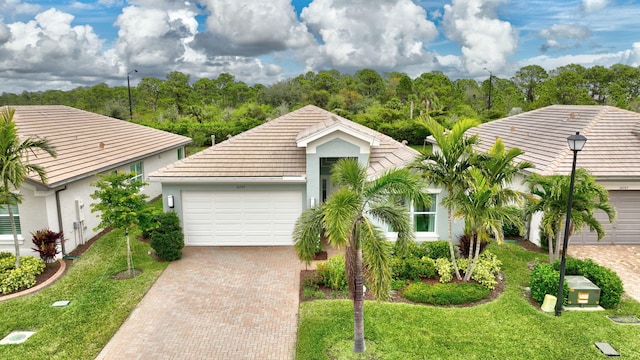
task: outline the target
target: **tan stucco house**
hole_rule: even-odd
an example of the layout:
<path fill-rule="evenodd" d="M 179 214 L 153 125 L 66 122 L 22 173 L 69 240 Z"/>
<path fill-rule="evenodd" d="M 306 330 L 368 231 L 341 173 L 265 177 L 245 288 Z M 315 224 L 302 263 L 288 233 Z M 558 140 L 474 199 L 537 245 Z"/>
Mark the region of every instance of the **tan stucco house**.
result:
<path fill-rule="evenodd" d="M 578 132 L 588 138 L 586 145 L 577 155 L 577 167 L 586 169 L 609 191 L 611 203 L 618 209 L 618 219 L 611 225 L 603 212 L 597 213 L 597 217 L 604 225 L 607 235 L 601 242 L 597 242 L 597 236 L 586 229 L 572 236 L 570 242 L 576 244 L 627 244 L 640 245 L 640 114 L 610 106 L 584 106 L 554 105 L 490 122 L 468 131 L 469 134 L 478 134 L 482 142 L 475 149 L 485 151 L 494 143 L 497 138 L 501 138 L 507 148 L 518 147 L 526 153 L 517 159 L 531 161 L 536 167 L 530 171 L 544 175 L 559 174 L 570 175 L 574 153 L 568 148 L 567 137 Z M 529 234 L 531 241 L 538 243 L 541 213 L 531 219 Z M 520 186 L 525 174 L 514 182 L 514 186 Z"/>
<path fill-rule="evenodd" d="M 373 178 L 384 170 L 404 166 L 415 158 L 418 152 L 385 135 L 320 108 L 309 105 L 268 122 L 150 174 L 150 179 L 162 184 L 165 210 L 177 212 L 184 227 L 186 246 L 209 246 L 238 245 L 246 246 L 292 245 L 292 232 L 295 222 L 303 210 L 323 201 L 332 193 L 332 187 L 329 178 L 331 167 L 339 158 L 353 158 L 367 166 L 368 177 Z M 422 208 L 409 205 L 418 241 L 445 239 L 447 232 L 447 213 L 439 204 L 440 190 L 432 189 L 434 201 L 430 208 Z M 387 231 L 388 238 L 393 239 L 396 234 Z M 168 207 L 170 197 L 173 201 L 173 208 Z"/>
<path fill-rule="evenodd" d="M 56 231 L 62 230 L 65 235 L 65 252 L 69 252 L 95 235 L 94 229 L 99 223 L 98 214 L 91 213 L 90 204 L 93 200 L 89 196 L 96 190 L 89 184 L 97 179 L 96 174 L 119 170 L 127 172 L 136 171 L 145 182 L 149 173 L 176 161 L 184 156 L 184 146 L 192 141 L 186 137 L 65 106 L 11 106 L 15 111 L 14 119 L 21 137 L 36 136 L 49 139 L 59 155 L 55 158 L 45 155 L 29 158 L 29 162 L 44 166 L 49 180 L 44 184 L 34 175 L 27 179 L 20 190 L 24 201 L 13 211 L 17 216 L 22 255 L 34 254 L 32 249 L 31 233 L 44 228 Z M 14 244 L 6 207 L 0 210 L 0 251 L 13 252 Z M 161 195 L 161 184 L 150 183 L 141 190 L 152 198 Z"/>

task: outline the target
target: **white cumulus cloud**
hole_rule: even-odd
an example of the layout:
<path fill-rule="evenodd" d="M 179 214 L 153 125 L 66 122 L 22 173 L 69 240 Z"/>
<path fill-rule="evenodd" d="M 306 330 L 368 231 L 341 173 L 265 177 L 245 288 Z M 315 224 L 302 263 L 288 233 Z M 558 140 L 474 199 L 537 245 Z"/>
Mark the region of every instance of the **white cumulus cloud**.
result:
<path fill-rule="evenodd" d="M 308 54 L 307 67 L 312 70 L 325 67 L 343 69 L 368 67 L 380 69 L 390 69 L 428 61 L 430 56 L 425 49 L 427 43 L 435 39 L 438 33 L 434 24 L 427 20 L 425 9 L 408 0 L 375 0 L 371 1 L 361 0 L 354 1 L 344 0 L 315 0 L 301 12 L 301 17 L 322 44 L 313 54 Z"/>
<path fill-rule="evenodd" d="M 516 51 L 518 43 L 517 31 L 509 22 L 498 19 L 496 12 L 496 7 L 507 0 L 453 0 L 452 4 L 444 6 L 445 13 L 443 18 L 446 36 L 461 46 L 462 60 L 465 70 L 471 74 L 483 73 L 485 68 L 496 72 L 506 66 L 508 57 Z"/>
<path fill-rule="evenodd" d="M 583 8 L 585 12 L 589 13 L 601 10 L 605 8 L 609 2 L 609 0 L 583 0 L 582 3 L 582 8 Z"/>

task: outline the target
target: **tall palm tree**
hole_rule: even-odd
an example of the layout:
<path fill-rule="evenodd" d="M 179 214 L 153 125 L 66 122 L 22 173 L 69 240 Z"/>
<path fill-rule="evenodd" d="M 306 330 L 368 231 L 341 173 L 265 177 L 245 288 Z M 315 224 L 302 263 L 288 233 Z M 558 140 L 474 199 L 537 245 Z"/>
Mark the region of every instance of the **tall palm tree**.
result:
<path fill-rule="evenodd" d="M 377 299 L 389 299 L 390 291 L 391 272 L 389 261 L 391 254 L 391 247 L 377 223 L 386 223 L 398 232 L 398 246 L 402 248 L 415 238 L 407 208 L 397 200 L 403 198 L 428 204 L 430 200 L 422 179 L 407 169 L 396 169 L 388 171 L 373 180 L 367 179 L 366 168 L 353 159 L 342 159 L 335 164 L 332 170 L 331 181 L 339 188 L 327 200 L 324 204 L 306 210 L 297 221 L 293 232 L 294 246 L 300 259 L 309 263 L 313 257 L 315 246 L 323 230 L 331 245 L 340 248 L 345 248 L 346 274 L 349 285 L 349 292 L 354 304 L 354 352 L 365 352 L 363 312 L 364 308 L 363 273 L 367 279 L 367 284 Z"/>
<path fill-rule="evenodd" d="M 13 118 L 15 111 L 13 108 L 4 107 L 0 113 L 0 173 L 1 177 L 0 200 L 0 204 L 7 206 L 14 239 L 16 260 L 16 268 L 20 267 L 20 251 L 16 226 L 12 206 L 18 205 L 22 200 L 22 196 L 17 192 L 30 172 L 36 173 L 40 180 L 45 183 L 47 179 L 45 169 L 36 164 L 29 163 L 29 155 L 36 157 L 44 152 L 49 155 L 55 157 L 57 154 L 54 147 L 45 139 L 31 137 L 21 140 L 18 134 Z"/>
<path fill-rule="evenodd" d="M 537 174 L 531 174 L 526 180 L 531 193 L 535 198 L 529 203 L 528 213 L 543 212 L 541 225 L 543 234 L 548 237 L 550 263 L 557 260 L 559 256 L 562 227 L 562 222 L 566 215 L 566 208 L 568 203 L 570 175 L 557 175 L 545 176 Z M 580 168 L 576 170 L 572 209 L 570 217 L 572 227 L 574 232 L 579 232 L 586 226 L 597 233 L 598 241 L 606 235 L 603 225 L 595 217 L 595 211 L 600 210 L 605 212 L 610 222 L 616 221 L 616 209 L 608 203 L 609 197 L 608 191 L 601 185 L 595 182 L 595 178 L 585 169 Z M 552 243 L 555 239 L 555 249 Z"/>
<path fill-rule="evenodd" d="M 441 187 L 448 193 L 442 200 L 442 204 L 447 208 L 448 216 L 448 238 L 451 258 L 456 276 L 460 281 L 461 278 L 456 259 L 452 235 L 453 206 L 452 197 L 457 192 L 464 191 L 466 185 L 465 176 L 467 169 L 473 165 L 473 150 L 472 146 L 478 142 L 477 135 L 465 136 L 465 131 L 480 124 L 476 120 L 464 119 L 457 122 L 449 130 L 431 118 L 426 118 L 425 126 L 435 139 L 438 148 L 430 152 L 422 151 L 409 168 L 418 170 L 426 181 L 432 185 Z"/>

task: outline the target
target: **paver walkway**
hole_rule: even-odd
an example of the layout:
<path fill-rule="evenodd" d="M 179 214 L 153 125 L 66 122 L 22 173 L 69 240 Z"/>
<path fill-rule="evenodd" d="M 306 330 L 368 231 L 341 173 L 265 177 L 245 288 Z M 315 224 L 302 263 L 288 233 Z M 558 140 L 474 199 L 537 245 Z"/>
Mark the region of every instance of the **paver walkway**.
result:
<path fill-rule="evenodd" d="M 567 249 L 568 255 L 581 259 L 590 258 L 599 264 L 607 267 L 616 272 L 620 277 L 623 282 L 624 288 L 627 295 L 639 301 L 640 301 L 640 246 L 610 245 L 570 245 Z"/>
<path fill-rule="evenodd" d="M 287 360 L 294 359 L 298 314 L 299 271 L 303 266 L 296 256 L 292 247 L 186 247 L 183 251 L 183 258 L 170 264 L 96 359 L 110 360 L 123 359 L 280 359 Z"/>

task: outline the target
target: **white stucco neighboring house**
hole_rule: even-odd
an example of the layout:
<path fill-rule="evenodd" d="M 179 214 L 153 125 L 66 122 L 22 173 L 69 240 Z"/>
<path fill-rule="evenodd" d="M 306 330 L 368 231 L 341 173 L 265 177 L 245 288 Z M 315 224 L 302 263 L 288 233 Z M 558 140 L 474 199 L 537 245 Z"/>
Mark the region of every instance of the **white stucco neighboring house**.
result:
<path fill-rule="evenodd" d="M 185 147 L 191 140 L 186 137 L 66 106 L 9 106 L 15 110 L 14 120 L 20 137 L 36 136 L 48 139 L 59 154 L 54 158 L 47 155 L 29 156 L 28 162 L 44 166 L 49 181 L 44 185 L 34 173 L 26 180 L 20 190 L 24 201 L 14 210 L 18 224 L 22 255 L 35 255 L 32 249 L 31 233 L 46 228 L 56 231 L 62 230 L 65 236 L 64 251 L 68 253 L 95 235 L 94 229 L 99 223 L 99 214 L 91 212 L 90 203 L 95 201 L 89 197 L 96 189 L 89 184 L 98 178 L 94 175 L 119 170 L 127 172 L 134 171 L 146 181 L 149 173 L 176 161 L 183 157 Z M 6 208 L 0 210 L 0 251 L 14 252 L 14 244 Z M 151 183 L 140 190 L 152 198 L 161 195 L 161 184 Z"/>
<path fill-rule="evenodd" d="M 611 225 L 605 214 L 599 210 L 595 215 L 605 227 L 606 237 L 597 243 L 597 236 L 586 228 L 581 233 L 572 235 L 570 242 L 576 244 L 625 244 L 640 245 L 640 114 L 610 106 L 554 105 L 486 123 L 469 130 L 467 134 L 478 134 L 481 141 L 476 150 L 485 151 L 492 146 L 497 138 L 501 138 L 507 148 L 517 147 L 526 152 L 517 159 L 531 161 L 536 167 L 530 171 L 545 175 L 560 174 L 567 175 L 571 172 L 573 153 L 568 147 L 567 137 L 578 132 L 588 138 L 586 145 L 577 155 L 577 167 L 586 169 L 609 191 L 611 203 L 618 209 L 618 219 Z M 541 214 L 537 214 L 531 219 L 529 235 L 531 241 L 539 244 L 539 229 Z M 526 173 L 514 182 L 514 187 L 525 189 L 522 182 Z"/>
<path fill-rule="evenodd" d="M 302 211 L 325 200 L 333 192 L 329 178 L 331 167 L 339 158 L 353 158 L 368 166 L 367 175 L 372 178 L 388 169 L 404 166 L 415 158 L 418 152 L 387 136 L 322 109 L 309 105 L 268 122 L 150 174 L 150 179 L 161 183 L 164 199 L 173 198 L 174 208 L 169 208 L 164 200 L 165 210 L 176 212 L 182 220 L 186 246 L 217 246 L 234 245 L 249 246 L 292 245 L 292 229 Z M 434 202 L 430 208 L 410 207 L 417 239 L 421 241 L 447 239 L 447 213 L 439 204 L 440 190 L 433 189 Z M 384 227 L 389 238 L 393 240 L 394 234 Z"/>

